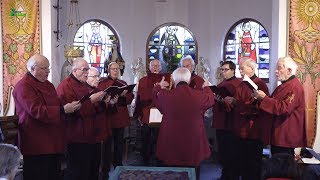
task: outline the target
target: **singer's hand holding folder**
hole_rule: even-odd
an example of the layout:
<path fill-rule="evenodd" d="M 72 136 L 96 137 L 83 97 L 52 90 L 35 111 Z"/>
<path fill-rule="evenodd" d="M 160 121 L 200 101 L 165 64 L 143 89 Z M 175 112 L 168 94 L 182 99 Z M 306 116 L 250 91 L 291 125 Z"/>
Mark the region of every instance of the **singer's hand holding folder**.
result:
<path fill-rule="evenodd" d="M 258 90 L 258 86 L 246 75 L 244 75 L 243 82 L 245 82 L 251 90 Z"/>
<path fill-rule="evenodd" d="M 90 96 L 98 91 L 95 89 L 91 91 L 87 94 L 81 97 L 80 102 L 81 103 L 85 102 L 86 100 L 90 99 Z"/>
<path fill-rule="evenodd" d="M 133 85 L 120 86 L 122 87 L 114 86 L 110 86 L 103 91 L 107 93 L 106 94 L 111 96 L 111 98 L 115 97 L 116 95 L 120 96 L 123 91 L 125 90 L 129 91 L 126 93 L 131 93 L 136 84 L 131 84 Z"/>

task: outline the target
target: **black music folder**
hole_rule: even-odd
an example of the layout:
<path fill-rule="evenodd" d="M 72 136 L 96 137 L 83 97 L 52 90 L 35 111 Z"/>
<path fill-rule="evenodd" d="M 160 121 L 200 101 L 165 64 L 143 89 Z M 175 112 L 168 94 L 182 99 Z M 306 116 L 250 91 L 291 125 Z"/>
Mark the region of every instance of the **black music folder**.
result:
<path fill-rule="evenodd" d="M 82 103 L 89 99 L 91 95 L 97 92 L 97 91 L 98 90 L 94 89 L 87 94 L 81 97 L 80 102 L 81 103 Z"/>
<path fill-rule="evenodd" d="M 129 91 L 126 93 L 131 93 L 133 90 L 136 84 L 131 84 L 133 85 L 120 86 L 122 87 L 114 86 L 110 86 L 103 91 L 107 93 L 106 94 L 111 96 L 111 98 L 112 98 L 117 95 L 120 96 L 123 91 L 125 90 Z"/>

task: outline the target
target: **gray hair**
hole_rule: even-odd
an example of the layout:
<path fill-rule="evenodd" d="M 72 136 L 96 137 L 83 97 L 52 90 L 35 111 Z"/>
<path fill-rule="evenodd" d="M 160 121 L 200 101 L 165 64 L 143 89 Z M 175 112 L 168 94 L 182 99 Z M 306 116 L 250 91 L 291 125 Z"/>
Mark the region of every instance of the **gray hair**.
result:
<path fill-rule="evenodd" d="M 27 70 L 30 72 L 31 71 L 33 66 L 38 65 L 36 64 L 42 61 L 48 61 L 48 59 L 44 56 L 40 54 L 34 54 L 34 55 L 30 57 L 27 63 Z"/>
<path fill-rule="evenodd" d="M 151 66 L 152 62 L 157 61 L 159 62 L 161 68 L 161 64 L 160 60 L 156 59 L 154 59 L 150 61 L 149 64 L 149 69 L 151 69 Z"/>
<path fill-rule="evenodd" d="M 86 62 L 86 60 L 81 57 L 77 57 L 79 58 L 76 58 L 73 60 L 72 69 L 73 70 L 81 67 L 79 66 L 84 62 Z"/>
<path fill-rule="evenodd" d="M 292 73 L 292 75 L 295 75 L 297 70 L 298 66 L 296 63 L 291 57 L 287 56 L 288 57 L 280 57 L 278 61 L 279 63 L 279 61 L 283 61 L 284 67 L 288 69 L 291 69 Z"/>
<path fill-rule="evenodd" d="M 189 83 L 190 83 L 191 74 L 189 70 L 188 69 L 183 67 L 181 67 L 177 68 L 172 74 L 172 77 L 175 84 L 176 85 L 180 82 L 184 82 L 182 81 Z"/>
<path fill-rule="evenodd" d="M 183 61 L 186 60 L 190 60 L 193 66 L 195 66 L 195 63 L 192 57 L 193 56 L 188 55 L 184 57 L 183 57 L 180 61 L 179 63 L 181 68 L 183 65 Z"/>
<path fill-rule="evenodd" d="M 27 65 L 27 70 L 30 71 L 31 71 L 32 67 L 37 64 L 35 63 L 37 62 L 35 58 L 33 56 L 28 60 Z"/>
<path fill-rule="evenodd" d="M 18 148 L 10 144 L 0 144 L 0 156 L 1 154 L 0 163 L 0 177 L 5 177 L 9 175 L 17 168 L 19 167 L 20 163 L 21 153 Z"/>
<path fill-rule="evenodd" d="M 240 59 L 241 63 L 245 63 L 246 66 L 251 67 L 254 71 L 256 67 L 257 65 L 257 64 L 254 60 L 248 57 L 243 57 L 245 58 L 241 58 L 241 61 Z"/>

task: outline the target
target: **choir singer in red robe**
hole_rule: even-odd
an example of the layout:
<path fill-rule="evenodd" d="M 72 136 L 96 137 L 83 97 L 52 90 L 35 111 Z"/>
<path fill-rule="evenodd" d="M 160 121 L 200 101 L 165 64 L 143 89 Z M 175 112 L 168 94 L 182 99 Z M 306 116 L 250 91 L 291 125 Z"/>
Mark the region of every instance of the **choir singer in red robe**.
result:
<path fill-rule="evenodd" d="M 189 55 L 180 60 L 180 66 L 183 67 L 187 68 L 190 71 L 191 75 L 191 79 L 189 85 L 191 87 L 197 89 L 202 89 L 202 88 L 204 81 L 202 78 L 194 73 L 195 63 L 191 56 Z"/>
<path fill-rule="evenodd" d="M 157 143 L 156 155 L 160 161 L 169 166 L 183 166 L 196 167 L 197 176 L 199 173 L 199 168 L 200 162 L 210 156 L 210 149 L 203 122 L 203 113 L 214 104 L 214 97 L 212 92 L 209 87 L 206 87 L 201 90 L 194 89 L 189 86 L 191 74 L 188 69 L 183 67 L 175 70 L 172 75 L 175 86 L 174 90 L 168 90 L 164 87 L 169 83 L 162 78 L 161 82 L 156 84 L 153 90 L 153 101 L 158 109 L 163 115 L 158 138 Z M 208 86 L 208 81 L 203 85 Z"/>
<path fill-rule="evenodd" d="M 294 155 L 294 148 L 299 147 L 304 147 L 307 145 L 306 140 L 305 110 L 305 105 L 304 90 L 302 85 L 298 79 L 295 76 L 298 66 L 291 57 L 281 57 L 278 61 L 275 73 L 278 81 L 281 81 L 282 84 L 277 87 L 274 91 L 271 97 L 267 96 L 262 90 L 258 90 L 252 95 L 256 98 L 261 102 L 259 108 L 273 115 L 272 123 L 273 121 L 271 140 L 271 150 L 272 154 L 281 153 L 286 153 Z"/>
<path fill-rule="evenodd" d="M 106 112 L 102 110 L 101 103 L 106 93 L 102 91 L 95 92 L 87 98 L 83 98 L 91 94 L 92 90 L 88 87 L 87 82 L 89 67 L 87 61 L 82 58 L 76 58 L 73 62 L 72 69 L 72 73 L 61 82 L 57 88 L 57 92 L 61 102 L 64 104 L 74 101 L 81 101 L 81 108 L 66 118 L 67 138 L 68 142 L 66 155 L 67 161 L 66 179 L 71 180 L 98 180 L 99 167 L 95 164 L 100 160 L 96 157 L 100 150 L 100 140 L 96 137 L 100 137 L 100 133 L 104 133 L 104 127 L 99 127 L 101 118 Z"/>
<path fill-rule="evenodd" d="M 17 83 L 13 92 L 17 115 L 19 116 L 18 131 L 18 144 L 23 156 L 24 161 L 23 168 L 23 179 L 28 180 L 35 180 L 39 179 L 48 180 L 55 180 L 60 179 L 61 167 L 60 159 L 64 152 L 66 143 L 65 138 L 65 114 L 69 114 L 79 109 L 82 105 L 77 101 L 71 101 L 62 106 L 58 97 L 57 93 L 53 84 L 47 80 L 50 71 L 48 59 L 40 54 L 36 54 L 28 60 L 27 65 L 28 73 Z"/>
<path fill-rule="evenodd" d="M 155 165 L 154 161 L 155 153 L 153 150 L 156 143 L 159 127 L 149 127 L 149 123 L 150 109 L 155 107 L 152 98 L 152 90 L 155 83 L 160 82 L 162 77 L 165 77 L 166 81 L 170 81 L 171 74 L 167 73 L 160 73 L 162 69 L 160 60 L 155 59 L 149 62 L 149 68 L 150 72 L 144 77 L 139 80 L 135 111 L 133 116 L 138 118 L 142 126 L 141 128 L 142 140 L 142 148 L 141 152 L 143 160 L 145 166 L 151 165 Z M 170 89 L 170 82 L 169 87 Z"/>
<path fill-rule="evenodd" d="M 246 80 L 245 78 L 237 89 L 234 98 L 236 99 L 235 108 L 235 116 L 233 124 L 234 126 L 233 130 L 238 139 L 237 162 L 238 169 L 240 169 L 240 175 L 243 180 L 259 179 L 261 175 L 262 160 L 263 144 L 269 144 L 269 140 L 271 128 L 270 115 L 269 115 L 257 107 L 258 101 L 252 97 L 253 90 Z M 253 59 L 246 57 L 241 59 L 239 66 L 239 70 L 243 79 L 246 76 L 252 80 L 257 86 L 259 90 L 263 91 L 265 94 L 269 95 L 269 91 L 267 86 L 265 82 L 261 79 L 255 75 L 255 71 L 257 64 Z"/>

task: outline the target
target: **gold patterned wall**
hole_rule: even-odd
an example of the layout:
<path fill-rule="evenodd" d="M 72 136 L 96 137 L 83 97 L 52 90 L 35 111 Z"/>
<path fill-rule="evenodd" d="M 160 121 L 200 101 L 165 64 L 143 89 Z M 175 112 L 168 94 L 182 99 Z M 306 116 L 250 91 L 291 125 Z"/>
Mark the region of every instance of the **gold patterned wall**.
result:
<path fill-rule="evenodd" d="M 40 41 L 39 0 L 1 0 L 2 33 L 3 49 L 3 97 L 4 103 L 3 107 L 5 116 L 8 110 L 10 102 L 10 94 L 13 89 L 15 85 L 22 77 L 27 71 L 26 68 L 26 63 L 29 58 L 34 54 L 40 52 Z"/>
<path fill-rule="evenodd" d="M 317 93 L 320 88 L 320 66 L 319 68 L 320 62 L 320 0 L 290 0 L 290 4 L 289 45 L 289 54 L 299 65 L 298 76 L 300 80 L 303 84 L 305 90 L 306 104 L 307 135 L 308 146 L 312 146 L 314 142 L 316 130 L 316 105 Z"/>

